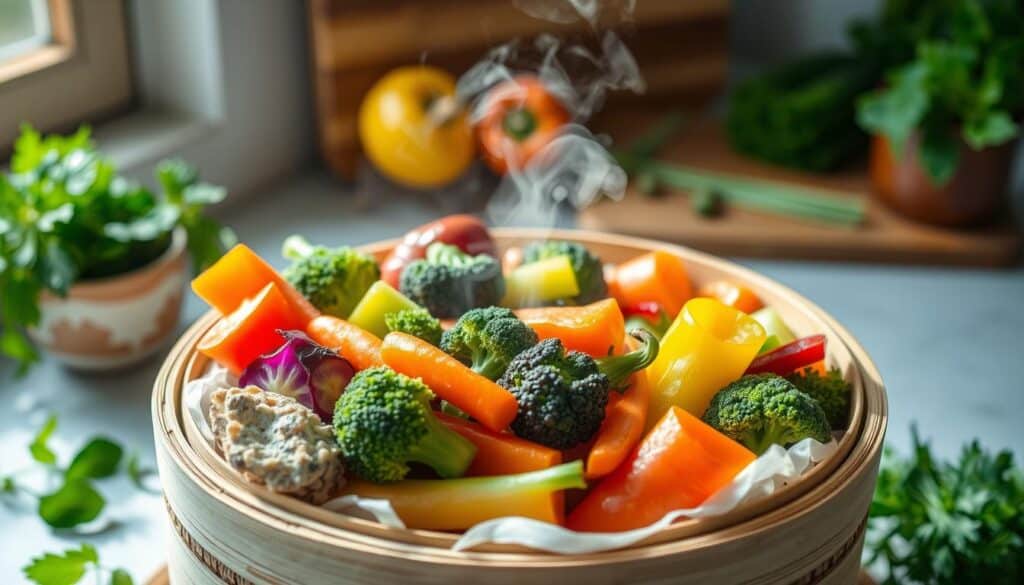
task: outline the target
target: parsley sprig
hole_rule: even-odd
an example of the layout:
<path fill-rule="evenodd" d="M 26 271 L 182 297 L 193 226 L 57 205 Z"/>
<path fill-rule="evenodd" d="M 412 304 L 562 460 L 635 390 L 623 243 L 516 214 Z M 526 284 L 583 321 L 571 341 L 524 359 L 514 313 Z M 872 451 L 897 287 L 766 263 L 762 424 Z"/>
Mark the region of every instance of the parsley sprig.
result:
<path fill-rule="evenodd" d="M 25 336 L 25 328 L 35 325 L 40 320 L 39 299 L 44 290 L 63 297 L 77 280 L 111 276 L 138 268 L 158 258 L 170 246 L 174 230 L 180 226 L 188 233 L 188 248 L 197 271 L 214 262 L 234 241 L 233 233 L 203 214 L 204 207 L 224 200 L 225 190 L 200 181 L 196 170 L 178 159 L 159 163 L 155 174 L 162 191 L 159 195 L 118 175 L 115 165 L 96 150 L 87 127 L 69 136 L 43 136 L 26 125 L 15 143 L 9 174 L 0 174 L 0 352 L 18 361 L 20 374 L 39 358 L 37 351 Z"/>
<path fill-rule="evenodd" d="M 888 569 L 886 584 L 922 583 L 930 585 L 980 583 L 995 585 L 1024 583 L 1024 474 L 1015 466 L 1012 452 L 1002 451 L 993 455 L 975 441 L 965 446 L 956 462 L 936 460 L 928 443 L 921 441 L 915 427 L 912 431 L 913 448 L 909 457 L 903 458 L 890 451 L 886 453 L 871 509 L 867 564 Z"/>
<path fill-rule="evenodd" d="M 99 517 L 106 505 L 106 500 L 96 488 L 93 481 L 112 477 L 121 471 L 124 449 L 120 444 L 110 438 L 99 436 L 90 438 L 77 452 L 67 466 L 60 466 L 57 455 L 50 446 L 49 442 L 57 428 L 57 418 L 51 415 L 38 431 L 28 447 L 31 457 L 49 471 L 50 475 L 58 480 L 56 489 L 41 494 L 18 481 L 18 473 L 10 473 L 0 476 L 0 495 L 12 496 L 22 493 L 38 499 L 38 515 L 51 527 L 59 529 L 69 529 L 92 521 Z M 135 486 L 150 491 L 145 485 L 145 477 L 153 472 L 141 466 L 137 455 L 133 455 L 127 459 L 124 471 Z"/>
<path fill-rule="evenodd" d="M 133 585 L 132 577 L 126 570 L 119 568 L 108 568 L 101 565 L 97 550 L 90 544 L 81 544 L 79 548 L 67 550 L 60 554 L 47 553 L 35 558 L 22 570 L 26 577 L 38 585 L 73 585 L 80 582 L 89 571 L 96 574 L 97 582 L 101 582 L 102 576 L 107 575 L 109 585 Z"/>

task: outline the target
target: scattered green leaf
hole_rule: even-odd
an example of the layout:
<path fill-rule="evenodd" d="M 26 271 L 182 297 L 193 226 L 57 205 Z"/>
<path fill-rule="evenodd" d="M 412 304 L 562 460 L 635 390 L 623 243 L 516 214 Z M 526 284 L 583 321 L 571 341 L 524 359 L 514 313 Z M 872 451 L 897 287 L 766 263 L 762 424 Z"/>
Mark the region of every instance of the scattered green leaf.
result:
<path fill-rule="evenodd" d="M 79 549 L 69 549 L 62 554 L 46 553 L 39 557 L 32 559 L 31 563 L 23 568 L 23 572 L 28 579 L 39 585 L 73 585 L 81 580 L 90 566 L 98 566 L 98 555 L 96 550 L 92 545 L 82 544 Z"/>
<path fill-rule="evenodd" d="M 29 446 L 30 453 L 35 461 L 48 465 L 55 465 L 57 460 L 56 454 L 49 447 L 48 442 L 57 427 L 57 419 L 55 415 L 50 415 L 38 432 Z"/>
<path fill-rule="evenodd" d="M 106 438 L 98 437 L 91 440 L 77 453 L 65 473 L 67 480 L 86 478 L 96 479 L 108 477 L 116 473 L 120 464 L 123 453 L 122 446 Z"/>
<path fill-rule="evenodd" d="M 101 513 L 105 505 L 105 500 L 101 494 L 95 490 L 89 481 L 85 479 L 69 479 L 56 491 L 50 494 L 42 496 L 39 501 L 38 512 L 41 518 L 50 526 L 56 528 L 71 528 L 95 520 Z"/>
<path fill-rule="evenodd" d="M 123 569 L 116 569 L 111 572 L 110 585 L 133 585 L 133 580 L 129 573 Z"/>

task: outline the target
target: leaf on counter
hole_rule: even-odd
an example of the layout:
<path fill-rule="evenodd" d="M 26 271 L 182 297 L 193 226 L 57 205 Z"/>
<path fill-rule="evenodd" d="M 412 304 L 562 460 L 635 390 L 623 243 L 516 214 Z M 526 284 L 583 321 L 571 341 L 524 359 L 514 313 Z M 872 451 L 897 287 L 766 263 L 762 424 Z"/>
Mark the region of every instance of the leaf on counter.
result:
<path fill-rule="evenodd" d="M 48 465 L 55 465 L 57 460 L 56 454 L 50 448 L 48 444 L 49 439 L 56 430 L 58 421 L 56 415 L 50 415 L 35 436 L 29 446 L 29 450 L 32 457 L 35 461 Z"/>
<path fill-rule="evenodd" d="M 91 440 L 76 454 L 65 473 L 65 477 L 69 480 L 78 479 L 98 479 L 112 476 L 117 472 L 123 453 L 122 447 L 117 443 L 106 438 L 98 437 Z"/>
<path fill-rule="evenodd" d="M 82 579 L 90 565 L 98 565 L 98 555 L 96 549 L 88 544 L 82 544 L 79 549 L 69 549 L 62 554 L 46 553 L 39 557 L 32 559 L 31 563 L 22 569 L 26 577 L 38 585 L 73 585 Z"/>
<path fill-rule="evenodd" d="M 92 486 L 86 479 L 72 479 L 65 482 L 63 486 L 55 492 L 44 496 L 40 498 L 38 512 L 45 522 L 55 528 L 71 528 L 91 521 L 97 518 L 105 506 L 105 500 Z"/>

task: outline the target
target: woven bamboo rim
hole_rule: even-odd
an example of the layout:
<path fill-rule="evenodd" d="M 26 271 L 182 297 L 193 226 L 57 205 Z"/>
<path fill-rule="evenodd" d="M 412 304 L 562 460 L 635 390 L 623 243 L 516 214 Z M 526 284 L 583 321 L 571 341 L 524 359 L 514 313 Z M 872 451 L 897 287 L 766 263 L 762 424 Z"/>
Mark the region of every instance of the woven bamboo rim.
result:
<path fill-rule="evenodd" d="M 505 545 L 486 545 L 465 553 L 448 550 L 457 537 L 448 533 L 387 528 L 375 522 L 332 513 L 245 482 L 221 460 L 199 436 L 189 416 L 182 416 L 181 393 L 184 382 L 197 376 L 205 366 L 205 359 L 193 352 L 198 340 L 217 318 L 210 312 L 191 327 L 174 348 L 158 376 L 153 404 L 158 433 L 167 439 L 167 451 L 184 473 L 217 500 L 272 527 L 290 532 L 301 531 L 310 538 L 367 553 L 455 565 L 473 565 L 484 562 L 492 566 L 527 567 L 606 564 L 679 553 L 686 550 L 698 550 L 767 530 L 828 503 L 830 496 L 855 481 L 863 471 L 878 461 L 888 414 L 882 379 L 864 351 L 841 325 L 799 294 L 752 271 L 693 250 L 647 240 L 588 232 L 559 230 L 498 229 L 493 232 L 503 247 L 545 237 L 573 239 L 598 248 L 619 247 L 637 251 L 662 248 L 682 256 L 698 273 L 724 272 L 754 287 L 769 304 L 786 303 L 802 316 L 793 326 L 800 333 L 825 332 L 829 339 L 830 355 L 845 357 L 846 373 L 854 386 L 850 425 L 835 454 L 800 481 L 765 500 L 717 518 L 681 521 L 645 541 L 621 550 L 585 555 L 553 555 Z M 365 251 L 381 256 L 398 241 L 394 240 L 363 247 Z"/>

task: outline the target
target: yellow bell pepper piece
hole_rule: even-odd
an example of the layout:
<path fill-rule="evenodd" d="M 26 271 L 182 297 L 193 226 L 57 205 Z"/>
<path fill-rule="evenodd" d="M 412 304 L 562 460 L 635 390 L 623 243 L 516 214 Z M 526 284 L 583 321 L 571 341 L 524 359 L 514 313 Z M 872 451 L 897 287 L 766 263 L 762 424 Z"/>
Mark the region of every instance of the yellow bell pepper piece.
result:
<path fill-rule="evenodd" d="M 766 339 L 764 328 L 752 317 L 717 300 L 708 298 L 694 298 L 687 302 L 661 341 L 660 353 L 648 371 L 649 379 L 655 382 L 652 392 L 648 426 L 656 422 L 673 406 L 680 407 L 700 418 L 717 391 L 743 374 Z"/>

